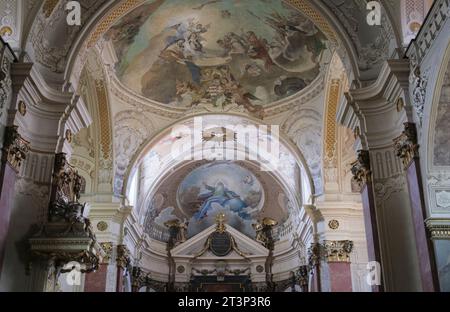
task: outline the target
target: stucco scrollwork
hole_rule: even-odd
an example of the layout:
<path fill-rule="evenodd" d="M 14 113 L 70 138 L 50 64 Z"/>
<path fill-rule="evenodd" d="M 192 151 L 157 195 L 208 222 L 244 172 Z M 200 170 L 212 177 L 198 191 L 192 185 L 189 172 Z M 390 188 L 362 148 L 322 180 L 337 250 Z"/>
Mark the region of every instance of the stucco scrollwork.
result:
<path fill-rule="evenodd" d="M 411 91 L 411 95 L 413 106 L 417 116 L 419 123 L 419 125 L 421 128 L 424 114 L 424 109 L 426 97 L 428 81 L 429 69 L 424 72 L 421 71 L 420 67 L 416 67 L 413 71 L 410 77 L 410 85 L 412 86 Z"/>
<path fill-rule="evenodd" d="M 400 175 L 395 176 L 385 179 L 377 181 L 374 186 L 376 198 L 382 201 L 386 201 L 390 198 L 392 194 L 401 192 L 405 190 L 406 186 L 406 180 L 403 174 L 398 174 Z"/>
<path fill-rule="evenodd" d="M 127 170 L 131 160 L 142 144 L 149 136 L 153 127 L 152 126 L 146 115 L 139 111 L 131 110 L 119 112 L 115 117 L 114 128 L 115 163 L 114 186 L 114 194 L 122 194 L 123 182 Z"/>

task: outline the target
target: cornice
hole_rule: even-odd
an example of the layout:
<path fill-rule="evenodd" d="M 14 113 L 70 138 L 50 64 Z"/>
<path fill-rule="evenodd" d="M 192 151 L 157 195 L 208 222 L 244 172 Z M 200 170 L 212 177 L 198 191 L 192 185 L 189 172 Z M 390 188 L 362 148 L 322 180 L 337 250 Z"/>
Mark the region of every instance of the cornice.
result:
<path fill-rule="evenodd" d="M 138 106 L 145 107 L 145 110 L 153 114 L 169 118 L 174 120 L 179 119 L 188 115 L 196 115 L 198 112 L 189 108 L 178 108 L 159 103 L 136 93 L 127 87 L 120 81 L 112 70 L 108 67 L 106 69 L 111 82 L 109 87 L 113 95 L 117 98 L 133 106 Z M 298 93 L 287 98 L 275 102 L 265 106 L 264 108 L 265 118 L 272 117 L 282 114 L 288 111 L 294 110 L 311 101 L 323 92 L 325 87 L 325 71 L 323 71 L 313 82 Z M 243 113 L 241 114 L 247 116 L 249 113 Z M 206 109 L 204 113 L 209 113 Z M 240 112 L 233 112 L 238 114 Z"/>
<path fill-rule="evenodd" d="M 395 100 L 399 95 L 402 87 L 407 87 L 409 83 L 409 75 L 410 71 L 409 60 L 405 59 L 400 60 L 387 60 L 384 64 L 376 81 L 372 84 L 366 87 L 348 90 L 350 97 L 353 101 L 357 102 L 360 108 L 365 112 L 375 112 L 377 113 L 385 111 L 386 108 L 390 108 L 393 104 L 388 102 Z"/>

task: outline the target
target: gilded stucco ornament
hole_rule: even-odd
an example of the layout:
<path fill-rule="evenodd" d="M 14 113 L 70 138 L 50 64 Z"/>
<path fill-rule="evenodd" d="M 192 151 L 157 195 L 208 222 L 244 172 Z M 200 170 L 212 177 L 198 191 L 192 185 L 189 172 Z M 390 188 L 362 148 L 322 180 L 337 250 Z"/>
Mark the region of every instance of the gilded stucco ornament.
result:
<path fill-rule="evenodd" d="M 2 155 L 3 161 L 7 161 L 17 172 L 19 170 L 22 163 L 28 153 L 30 149 L 30 142 L 29 142 L 22 138 L 18 131 L 18 126 L 12 126 L 10 127 L 6 127 L 5 132 L 3 151 Z"/>
<path fill-rule="evenodd" d="M 125 245 L 118 245 L 117 248 L 117 259 L 116 257 L 117 266 L 118 266 L 124 269 L 128 267 L 130 265 L 131 261 L 131 254 L 127 246 Z"/>
<path fill-rule="evenodd" d="M 404 130 L 400 136 L 394 139 L 394 146 L 396 153 L 397 157 L 401 158 L 403 164 L 406 170 L 409 165 L 413 159 L 419 157 L 419 146 L 417 142 L 417 133 L 416 128 L 414 123 L 404 123 Z"/>
<path fill-rule="evenodd" d="M 102 232 L 107 230 L 108 229 L 108 225 L 105 221 L 101 221 L 97 223 L 97 229 Z"/>
<path fill-rule="evenodd" d="M 339 224 L 340 225 L 338 220 L 332 219 L 334 220 L 330 220 L 328 224 L 329 228 L 333 230 L 337 230 L 339 228 Z"/>
<path fill-rule="evenodd" d="M 421 128 L 424 115 L 424 110 L 426 98 L 428 82 L 428 70 L 423 74 L 419 66 L 417 66 L 413 71 L 410 78 L 410 82 L 413 87 L 412 89 L 412 98 L 413 106 L 415 110 L 417 117 L 419 121 L 419 125 Z"/>
<path fill-rule="evenodd" d="M 111 242 L 102 242 L 104 243 L 100 243 L 101 248 L 102 248 L 105 253 L 105 255 L 103 258 L 103 263 L 108 263 L 110 260 L 112 255 L 113 249 L 113 243 Z"/>
<path fill-rule="evenodd" d="M 65 133 L 65 138 L 68 143 L 72 143 L 73 135 L 71 130 L 69 129 L 67 129 Z"/>
<path fill-rule="evenodd" d="M 226 229 L 225 220 L 226 222 L 225 213 L 219 213 L 216 217 L 216 230 L 210 234 L 205 242 L 203 249 L 193 257 L 195 259 L 205 254 L 208 250 L 219 256 L 224 256 L 228 255 L 231 251 L 235 251 L 237 254 L 245 259 L 248 259 L 248 255 L 241 251 L 238 247 L 236 242 L 234 238 Z M 217 238 L 222 241 L 224 240 L 226 244 L 220 243 L 220 248 L 216 248 L 217 246 L 215 241 Z M 223 251 L 223 247 L 227 247 L 227 251 Z"/>
<path fill-rule="evenodd" d="M 52 186 L 52 191 L 50 200 L 49 221 L 55 221 L 78 222 L 85 223 L 89 222 L 88 219 L 83 216 L 85 205 L 79 203 L 82 187 L 83 189 L 83 180 L 75 168 L 68 163 L 65 153 L 60 153 L 55 156 L 55 163 Z"/>
<path fill-rule="evenodd" d="M 348 240 L 343 240 L 345 241 L 324 241 L 324 246 L 326 254 L 326 258 L 328 262 L 350 262 L 350 253 L 352 252 L 353 248 L 353 242 Z"/>
<path fill-rule="evenodd" d="M 358 185 L 360 189 L 367 183 L 371 181 L 371 172 L 370 163 L 369 152 L 364 150 L 360 150 L 359 152 L 358 150 L 358 156 L 356 161 L 351 164 L 351 171 L 353 175 L 353 176 L 352 180 Z"/>
<path fill-rule="evenodd" d="M 273 229 L 278 223 L 277 221 L 267 217 L 260 221 L 259 221 L 252 225 L 256 232 L 256 241 L 260 242 L 263 246 L 270 250 L 272 250 L 274 247 Z"/>
<path fill-rule="evenodd" d="M 26 102 L 20 101 L 19 100 L 18 107 L 18 111 L 21 116 L 25 116 L 27 112 L 27 107 L 25 103 Z"/>

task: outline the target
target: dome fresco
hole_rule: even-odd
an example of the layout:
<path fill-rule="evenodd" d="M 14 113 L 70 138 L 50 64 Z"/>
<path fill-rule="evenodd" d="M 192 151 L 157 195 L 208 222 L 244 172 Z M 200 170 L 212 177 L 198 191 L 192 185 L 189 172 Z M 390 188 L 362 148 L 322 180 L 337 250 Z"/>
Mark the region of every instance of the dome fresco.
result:
<path fill-rule="evenodd" d="M 330 55 L 327 39 L 317 27 L 300 12 L 280 1 L 272 0 L 250 0 L 246 1 L 232 0 L 223 1 L 175 0 L 154 0 L 146 2 L 117 21 L 105 34 L 105 40 L 111 41 L 119 61 L 116 66 L 116 73 L 120 81 L 135 92 L 152 100 L 174 107 L 190 107 L 202 104 L 218 106 L 241 105 L 250 112 L 258 112 L 266 105 L 295 94 L 303 89 L 317 77 Z"/>
<path fill-rule="evenodd" d="M 232 163 L 211 163 L 198 168 L 191 172 L 182 182 L 179 187 L 177 197 L 179 205 L 185 215 L 189 216 L 188 236 L 192 236 L 200 232 L 215 223 L 215 216 L 220 212 L 225 213 L 229 224 L 240 230 L 250 236 L 254 234 L 252 223 L 255 222 L 264 202 L 263 195 L 263 189 L 259 181 L 250 171 Z"/>

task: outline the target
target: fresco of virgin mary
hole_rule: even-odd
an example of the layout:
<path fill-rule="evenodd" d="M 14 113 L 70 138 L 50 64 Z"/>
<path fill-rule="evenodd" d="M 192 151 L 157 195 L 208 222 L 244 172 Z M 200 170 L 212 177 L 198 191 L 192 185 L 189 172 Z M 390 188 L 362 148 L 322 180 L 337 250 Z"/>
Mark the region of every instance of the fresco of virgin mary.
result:
<path fill-rule="evenodd" d="M 240 197 L 239 195 L 232 191 L 227 188 L 224 183 L 220 181 L 216 183 L 215 187 L 210 186 L 204 183 L 204 187 L 206 188 L 207 192 L 199 194 L 198 199 L 203 202 L 198 212 L 194 213 L 194 218 L 199 221 L 206 217 L 209 210 L 211 210 L 214 203 L 216 203 L 223 207 L 227 207 L 232 211 L 238 213 L 240 217 L 247 220 L 250 219 L 250 215 L 244 211 L 248 206 Z"/>

